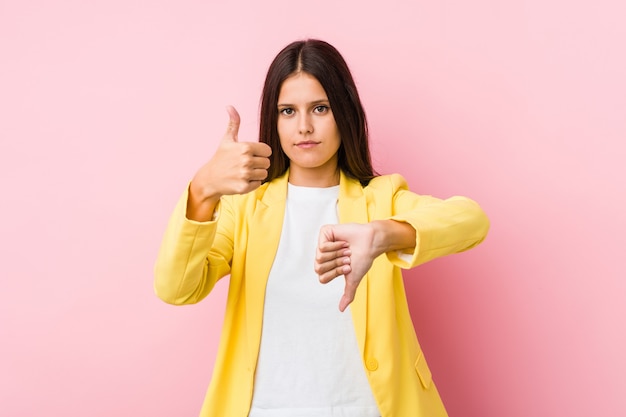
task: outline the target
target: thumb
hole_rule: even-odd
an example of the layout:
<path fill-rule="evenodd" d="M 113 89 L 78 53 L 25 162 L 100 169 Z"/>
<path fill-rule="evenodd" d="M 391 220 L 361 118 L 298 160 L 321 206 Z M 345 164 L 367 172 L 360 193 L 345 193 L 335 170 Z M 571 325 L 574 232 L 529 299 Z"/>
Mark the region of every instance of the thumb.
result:
<path fill-rule="evenodd" d="M 238 141 L 238 132 L 240 124 L 240 117 L 238 112 L 233 106 L 229 105 L 226 109 L 228 113 L 229 117 L 229 121 L 224 139 L 225 140 L 236 142 Z"/>
<path fill-rule="evenodd" d="M 346 278 L 346 282 L 344 292 L 340 300 L 339 309 L 343 313 L 348 306 L 354 299 L 356 294 L 357 284 L 351 281 Z"/>

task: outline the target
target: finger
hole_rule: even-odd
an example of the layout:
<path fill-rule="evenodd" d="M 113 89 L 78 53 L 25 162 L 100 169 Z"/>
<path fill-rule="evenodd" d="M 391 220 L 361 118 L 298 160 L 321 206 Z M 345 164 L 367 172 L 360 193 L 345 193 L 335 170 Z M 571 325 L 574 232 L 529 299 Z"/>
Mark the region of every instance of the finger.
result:
<path fill-rule="evenodd" d="M 257 169 L 253 169 L 250 175 L 249 181 L 252 182 L 261 182 L 267 178 L 268 174 L 267 169 L 264 169 L 261 168 Z"/>
<path fill-rule="evenodd" d="M 330 272 L 333 273 L 333 277 L 336 275 L 340 275 L 347 272 L 340 269 L 344 266 L 351 264 L 351 258 L 348 256 L 342 257 L 334 258 L 324 262 L 315 262 L 315 271 L 321 278 Z M 333 271 L 338 271 L 335 275 Z"/>
<path fill-rule="evenodd" d="M 318 273 L 319 277 L 319 281 L 323 284 L 325 284 L 340 276 L 347 274 L 351 272 L 351 267 L 349 263 L 349 258 L 347 264 L 344 260 L 339 266 L 334 266 L 328 270 L 324 272 Z"/>
<path fill-rule="evenodd" d="M 340 259 L 345 257 L 349 257 L 352 253 L 350 249 L 343 247 L 338 248 L 340 249 L 334 250 L 324 251 L 320 249 L 317 252 L 315 260 L 317 264 L 323 264 L 336 259 Z"/>
<path fill-rule="evenodd" d="M 339 239 L 335 234 L 335 226 L 339 225 L 325 225 L 320 228 L 318 239 L 318 248 L 324 251 L 340 249 L 338 248 L 343 247 L 348 247 L 350 242 L 343 240 Z"/>
<path fill-rule="evenodd" d="M 229 117 L 229 121 L 224 139 L 225 140 L 236 142 L 238 141 L 238 134 L 240 123 L 240 117 L 238 112 L 233 106 L 229 105 L 226 109 L 228 113 Z"/>
<path fill-rule="evenodd" d="M 247 187 L 245 191 L 242 193 L 247 193 L 253 191 L 258 188 L 262 185 L 262 180 L 252 180 L 248 181 Z"/>
<path fill-rule="evenodd" d="M 270 162 L 269 158 L 264 157 L 260 157 L 254 156 L 251 160 L 250 165 L 252 169 L 265 169 L 267 170 L 270 166 Z"/>
<path fill-rule="evenodd" d="M 267 158 L 267 157 L 271 156 L 272 152 L 271 147 L 265 143 L 259 142 L 250 142 L 249 145 L 249 152 L 253 155 L 259 157 L 263 157 Z"/>
<path fill-rule="evenodd" d="M 348 250 L 349 246 L 349 242 L 345 241 L 325 241 L 321 240 L 318 245 L 318 253 L 339 253 L 343 250 Z"/>
<path fill-rule="evenodd" d="M 335 240 L 333 232 L 332 227 L 328 225 L 325 225 L 320 228 L 320 230 L 318 238 L 318 248 L 325 247 L 323 246 L 329 242 L 335 242 Z"/>

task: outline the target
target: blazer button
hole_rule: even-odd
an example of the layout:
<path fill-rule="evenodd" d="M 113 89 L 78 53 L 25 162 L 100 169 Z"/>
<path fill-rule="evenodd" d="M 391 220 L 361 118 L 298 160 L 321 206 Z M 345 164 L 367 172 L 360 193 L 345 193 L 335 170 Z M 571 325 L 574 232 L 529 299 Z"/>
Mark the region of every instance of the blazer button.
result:
<path fill-rule="evenodd" d="M 378 369 L 378 363 L 376 359 L 372 358 L 371 358 L 366 361 L 366 366 L 368 370 L 373 371 L 374 371 Z"/>

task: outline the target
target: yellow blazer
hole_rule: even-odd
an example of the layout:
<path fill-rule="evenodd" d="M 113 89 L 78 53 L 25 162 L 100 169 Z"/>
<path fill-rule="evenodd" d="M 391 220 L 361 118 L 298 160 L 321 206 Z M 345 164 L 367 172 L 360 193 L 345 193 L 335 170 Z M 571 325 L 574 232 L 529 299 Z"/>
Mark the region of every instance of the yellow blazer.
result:
<path fill-rule="evenodd" d="M 341 173 L 338 206 L 340 223 L 364 223 L 378 219 L 393 219 L 411 224 L 417 231 L 415 249 L 412 253 L 402 254 L 395 252 L 379 256 L 361 282 L 350 308 L 363 364 L 382 417 L 440 417 L 447 416 L 418 342 L 410 316 L 400 268 L 410 268 L 434 258 L 469 249 L 482 241 L 488 232 L 489 222 L 481 208 L 473 201 L 463 197 L 454 197 L 444 200 L 409 192 L 405 179 L 396 174 L 376 177 L 366 188 Z M 207 296 L 219 279 L 230 274 L 229 288 L 224 323 L 212 379 L 201 413 L 201 417 L 247 417 L 252 400 L 254 377 L 260 344 L 266 282 L 278 246 L 284 215 L 288 173 L 245 195 L 224 196 L 219 203 L 216 220 L 202 223 L 185 219 L 187 192 L 181 197 L 169 222 L 155 266 L 155 292 L 163 301 L 173 304 L 190 304 L 198 302 Z"/>

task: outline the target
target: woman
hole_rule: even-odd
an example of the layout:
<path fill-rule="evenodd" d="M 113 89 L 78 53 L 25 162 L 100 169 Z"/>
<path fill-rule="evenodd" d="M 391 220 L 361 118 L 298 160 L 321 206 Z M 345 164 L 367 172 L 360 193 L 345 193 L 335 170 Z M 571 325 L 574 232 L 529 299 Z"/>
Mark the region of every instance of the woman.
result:
<path fill-rule="evenodd" d="M 337 50 L 324 41 L 309 40 L 290 43 L 275 58 L 268 71 L 261 101 L 260 143 L 238 142 L 239 114 L 229 106 L 230 121 L 225 136 L 211 160 L 199 169 L 176 207 L 165 234 L 155 269 L 155 291 L 168 304 L 192 304 L 204 299 L 219 279 L 230 274 L 226 313 L 214 372 L 201 416 L 253 417 L 280 416 L 438 417 L 447 416 L 418 343 L 410 317 L 400 268 L 409 268 L 441 256 L 466 250 L 483 241 L 490 225 L 479 205 L 462 196 L 444 200 L 412 193 L 400 174 L 377 176 L 371 165 L 365 114 L 349 69 Z"/>

